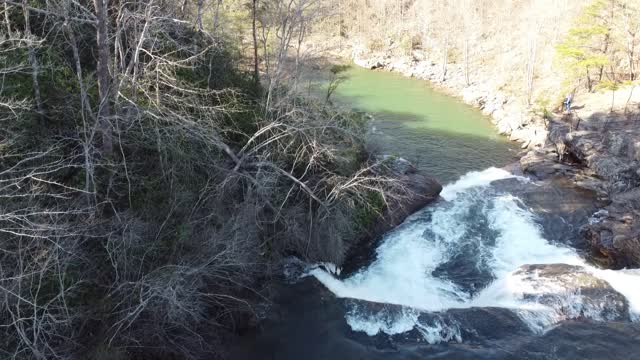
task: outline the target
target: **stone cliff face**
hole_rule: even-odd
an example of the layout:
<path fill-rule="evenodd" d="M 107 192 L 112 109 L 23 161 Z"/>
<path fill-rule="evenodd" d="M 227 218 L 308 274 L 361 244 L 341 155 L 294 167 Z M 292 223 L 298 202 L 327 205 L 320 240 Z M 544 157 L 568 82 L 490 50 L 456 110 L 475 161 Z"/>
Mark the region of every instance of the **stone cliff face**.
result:
<path fill-rule="evenodd" d="M 597 257 L 603 259 L 605 265 L 616 268 L 633 267 L 640 267 L 640 132 L 626 130 L 603 132 L 586 130 L 566 136 L 567 149 L 585 164 L 598 178 L 603 179 L 612 204 L 605 208 L 593 219 L 592 223 L 584 228 L 585 237 L 592 246 Z"/>

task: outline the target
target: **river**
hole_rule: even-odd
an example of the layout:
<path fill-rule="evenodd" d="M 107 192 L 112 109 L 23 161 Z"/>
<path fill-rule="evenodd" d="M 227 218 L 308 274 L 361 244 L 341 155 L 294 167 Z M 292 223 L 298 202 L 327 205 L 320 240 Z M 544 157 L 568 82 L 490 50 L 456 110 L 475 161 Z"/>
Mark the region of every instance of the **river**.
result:
<path fill-rule="evenodd" d="M 242 357 L 254 359 L 630 359 L 640 357 L 640 273 L 634 270 L 603 270 L 591 265 L 579 233 L 580 226 L 598 220 L 599 199 L 594 194 L 559 180 L 540 182 L 512 174 L 500 168 L 513 161 L 516 147 L 495 134 L 488 120 L 477 111 L 430 88 L 426 83 L 388 73 L 351 69 L 336 93 L 334 101 L 373 114 L 369 141 L 382 151 L 410 159 L 445 184 L 440 200 L 419 211 L 381 239 L 373 259 L 351 274 L 341 274 L 333 266 L 291 263 L 294 269 L 277 288 L 278 295 L 257 332 L 249 335 Z"/>
<path fill-rule="evenodd" d="M 409 160 L 443 184 L 453 181 L 462 175 L 473 170 L 480 170 L 497 165 L 504 165 L 514 160 L 518 147 L 502 136 L 497 135 L 488 118 L 475 109 L 456 99 L 434 90 L 427 82 L 404 77 L 395 73 L 376 71 L 370 71 L 357 67 L 351 67 L 344 75 L 346 80 L 339 85 L 332 98 L 335 103 L 365 111 L 373 116 L 370 126 L 369 142 L 378 152 L 401 156 Z"/>

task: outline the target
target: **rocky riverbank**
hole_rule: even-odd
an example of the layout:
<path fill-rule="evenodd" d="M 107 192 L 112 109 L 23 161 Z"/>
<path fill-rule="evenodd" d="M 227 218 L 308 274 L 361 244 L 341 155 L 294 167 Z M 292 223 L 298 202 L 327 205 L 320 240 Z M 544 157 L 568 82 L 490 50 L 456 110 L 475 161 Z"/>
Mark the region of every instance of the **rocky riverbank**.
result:
<path fill-rule="evenodd" d="M 582 187 L 594 190 L 606 201 L 607 205 L 600 209 L 581 230 L 585 240 L 592 249 L 594 260 L 604 266 L 612 268 L 640 267 L 640 131 L 636 124 L 624 122 L 623 126 L 605 126 L 606 122 L 599 118 L 585 119 L 577 130 L 575 119 L 570 117 L 549 122 L 549 137 L 547 143 L 541 148 L 528 152 L 520 161 L 523 170 L 540 179 L 558 177 L 564 177 Z"/>

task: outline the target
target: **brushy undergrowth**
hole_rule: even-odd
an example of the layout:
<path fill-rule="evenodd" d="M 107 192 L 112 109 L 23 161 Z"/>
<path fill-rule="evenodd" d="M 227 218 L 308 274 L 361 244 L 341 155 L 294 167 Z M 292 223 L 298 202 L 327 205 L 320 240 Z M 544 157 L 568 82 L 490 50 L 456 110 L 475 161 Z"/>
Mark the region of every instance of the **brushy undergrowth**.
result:
<path fill-rule="evenodd" d="M 25 28 L 23 9 L 10 6 L 0 34 L 0 63 L 4 69 L 0 100 L 0 324 L 0 358 L 25 359 L 87 358 L 110 359 L 210 358 L 224 355 L 223 338 L 253 317 L 253 304 L 264 297 L 262 283 L 283 256 L 294 254 L 309 260 L 342 262 L 349 240 L 380 213 L 389 199 L 402 191 L 393 180 L 376 174 L 362 143 L 365 117 L 296 96 L 284 84 L 269 87 L 269 104 L 265 106 L 265 91 L 244 68 L 232 44 L 178 21 L 167 21 L 177 9 L 152 7 L 124 4 L 121 13 L 128 20 L 110 19 L 113 34 L 129 33 L 130 38 L 110 38 L 108 46 L 117 60 L 111 65 L 111 87 L 105 97 L 113 112 L 106 118 L 98 109 L 104 106 L 97 84 L 96 33 L 94 26 L 71 19 L 68 23 L 34 11 L 30 16 L 31 28 Z M 85 14 L 68 3 L 69 16 L 77 18 Z M 103 150 L 108 136 L 114 141 L 112 151 Z"/>

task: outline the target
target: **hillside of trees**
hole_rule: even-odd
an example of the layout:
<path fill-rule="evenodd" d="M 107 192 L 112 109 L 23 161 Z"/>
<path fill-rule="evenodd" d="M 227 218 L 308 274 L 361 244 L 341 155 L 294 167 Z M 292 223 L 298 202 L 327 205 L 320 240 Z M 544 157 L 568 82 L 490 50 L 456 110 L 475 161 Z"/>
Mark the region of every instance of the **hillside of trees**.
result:
<path fill-rule="evenodd" d="M 323 47 L 343 56 L 353 57 L 384 56 L 397 59 L 409 57 L 417 61 L 426 60 L 442 66 L 444 72 L 460 71 L 465 74 L 447 87 L 483 86 L 494 93 L 503 92 L 515 98 L 525 107 L 559 105 L 566 92 L 615 88 L 635 80 L 640 58 L 638 51 L 640 44 L 640 8 L 635 0 L 600 0 L 482 1 L 460 0 L 451 1 L 381 0 L 333 0 L 335 16 L 321 18 L 322 30 L 311 34 L 325 41 L 315 41 L 316 49 Z"/>
<path fill-rule="evenodd" d="M 143 0 L 127 2 L 112 0 L 3 0 L 0 8 L 0 295 L 0 359 L 151 359 L 214 358 L 225 355 L 224 337 L 241 329 L 255 314 L 252 305 L 266 297 L 262 284 L 282 257 L 293 254 L 308 260 L 341 262 L 349 241 L 371 223 L 392 196 L 402 193 L 395 181 L 376 170 L 360 139 L 366 122 L 362 115 L 337 110 L 325 103 L 301 98 L 289 89 L 296 77 L 289 64 L 297 64 L 309 17 L 320 12 L 320 1 L 202 1 Z"/>

